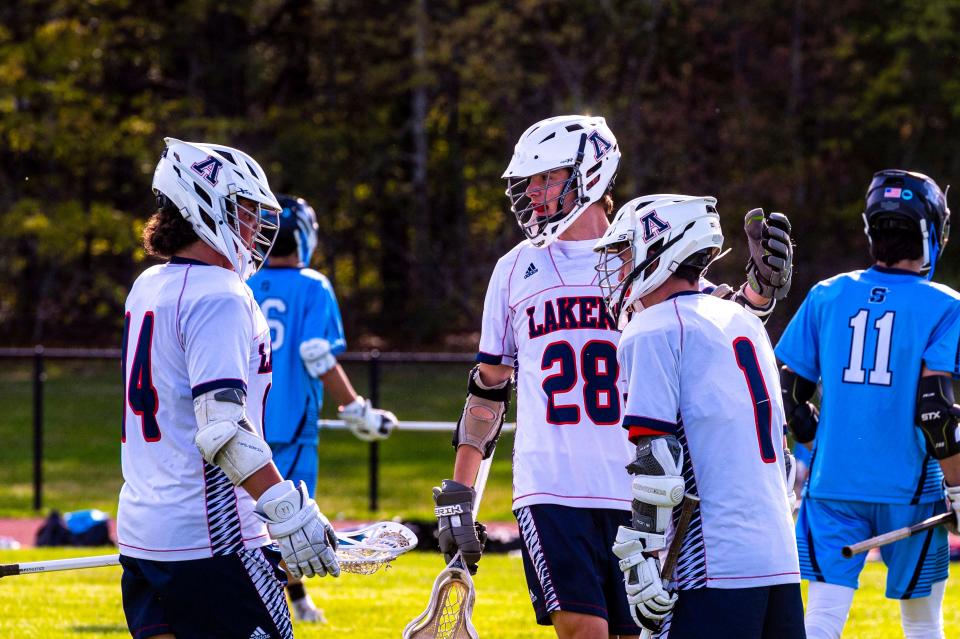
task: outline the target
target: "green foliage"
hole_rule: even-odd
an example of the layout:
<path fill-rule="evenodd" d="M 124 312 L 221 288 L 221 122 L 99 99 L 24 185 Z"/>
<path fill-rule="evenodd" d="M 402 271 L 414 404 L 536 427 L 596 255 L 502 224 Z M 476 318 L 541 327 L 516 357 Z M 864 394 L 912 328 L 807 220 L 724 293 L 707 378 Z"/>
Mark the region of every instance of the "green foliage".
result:
<path fill-rule="evenodd" d="M 27 0 L 0 6 L 0 223 L 0 331 L 15 343 L 116 343 L 123 293 L 143 265 L 137 234 L 151 209 L 150 179 L 164 136 L 219 141 L 249 150 L 266 167 L 275 190 L 303 195 L 319 210 L 322 239 L 315 265 L 330 274 L 344 303 L 348 335 L 380 334 L 394 347 L 433 346 L 442 334 L 476 330 L 485 285 L 495 259 L 520 239 L 502 194 L 501 174 L 517 136 L 534 120 L 565 112 L 603 113 L 617 134 L 624 157 L 615 193 L 621 202 L 644 191 L 712 193 L 718 196 L 735 257 L 718 266 L 715 278 L 739 282 L 744 249 L 739 237 L 740 211 L 758 205 L 790 212 L 797 239 L 797 280 L 786 310 L 796 306 L 807 287 L 822 277 L 865 264 L 868 258 L 858 219 L 863 192 L 873 170 L 894 166 L 918 169 L 947 185 L 960 166 L 955 152 L 960 83 L 951 72 L 960 47 L 956 38 L 960 5 L 957 0 L 853 2 L 748 0 L 732 6 L 683 0 L 663 2 L 604 2 L 524 0 L 506 11 L 501 2 L 290 0 L 139 2 L 135 13 L 129 0 Z M 949 284 L 958 273 L 949 257 L 938 271 Z"/>

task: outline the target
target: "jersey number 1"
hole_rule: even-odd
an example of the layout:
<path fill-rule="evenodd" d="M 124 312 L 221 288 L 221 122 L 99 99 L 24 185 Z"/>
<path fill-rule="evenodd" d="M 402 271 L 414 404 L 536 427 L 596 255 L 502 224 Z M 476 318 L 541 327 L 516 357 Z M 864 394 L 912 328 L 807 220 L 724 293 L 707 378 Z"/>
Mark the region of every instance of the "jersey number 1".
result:
<path fill-rule="evenodd" d="M 141 417 L 141 427 L 144 439 L 148 442 L 157 442 L 162 438 L 156 417 L 159 406 L 158 394 L 152 382 L 151 347 L 154 322 L 154 312 L 147 312 L 144 316 L 137 341 L 129 378 L 124 380 L 125 399 L 135 414 Z M 125 317 L 122 347 L 122 369 L 126 375 L 126 367 L 131 315 L 127 313 Z M 126 442 L 126 426 L 125 421 L 126 411 L 124 408 L 121 427 L 122 442 Z"/>
<path fill-rule="evenodd" d="M 733 341 L 733 347 L 737 363 L 745 378 L 754 405 L 755 421 L 760 450 L 761 459 L 766 463 L 773 463 L 777 460 L 775 448 L 773 444 L 772 423 L 772 408 L 768 391 L 762 374 L 753 343 L 747 337 L 739 337 Z"/>

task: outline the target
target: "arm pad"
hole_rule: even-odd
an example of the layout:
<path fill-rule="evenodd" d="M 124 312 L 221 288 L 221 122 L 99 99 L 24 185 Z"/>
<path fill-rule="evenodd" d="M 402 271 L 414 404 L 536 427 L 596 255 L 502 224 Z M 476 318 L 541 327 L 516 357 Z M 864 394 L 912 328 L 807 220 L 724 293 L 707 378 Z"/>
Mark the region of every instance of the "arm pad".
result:
<path fill-rule="evenodd" d="M 470 371 L 468 382 L 468 391 L 465 406 L 455 429 L 452 443 L 455 448 L 462 444 L 471 446 L 482 452 L 484 460 L 491 456 L 495 448 L 509 404 L 510 392 L 510 378 L 495 387 L 485 387 L 479 377 L 479 364 Z"/>
<path fill-rule="evenodd" d="M 682 475 L 683 449 L 674 435 L 653 437 L 643 437 L 638 440 L 635 460 L 625 468 L 634 477 L 632 483 L 632 527 L 640 532 L 663 534 L 672 516 L 673 508 L 682 502 L 685 491 L 685 483 Z"/>
<path fill-rule="evenodd" d="M 254 432 L 244 415 L 244 395 L 242 391 L 230 388 L 210 391 L 194 398 L 194 409 L 198 424 L 198 431 L 195 437 L 195 444 L 206 461 L 221 468 L 234 485 L 240 485 L 253 474 L 272 460 L 272 453 L 268 444 Z"/>
<path fill-rule="evenodd" d="M 817 387 L 816 383 L 798 375 L 786 366 L 782 366 L 780 379 L 781 383 L 781 390 L 787 425 L 795 440 L 802 444 L 811 442 L 815 437 L 819 421 L 819 410 L 808 400 L 814 396 Z"/>
<path fill-rule="evenodd" d="M 951 379 L 944 375 L 933 375 L 920 378 L 918 386 L 917 414 L 916 422 L 923 433 L 929 454 L 939 461 L 960 453 L 960 444 L 957 440 L 957 417 L 958 407 L 954 405 L 954 397 Z"/>
<path fill-rule="evenodd" d="M 329 341 L 321 338 L 314 338 L 305 341 L 300 344 L 299 349 L 300 356 L 309 375 L 314 378 L 319 378 L 337 365 L 337 361 L 331 352 L 331 346 Z"/>

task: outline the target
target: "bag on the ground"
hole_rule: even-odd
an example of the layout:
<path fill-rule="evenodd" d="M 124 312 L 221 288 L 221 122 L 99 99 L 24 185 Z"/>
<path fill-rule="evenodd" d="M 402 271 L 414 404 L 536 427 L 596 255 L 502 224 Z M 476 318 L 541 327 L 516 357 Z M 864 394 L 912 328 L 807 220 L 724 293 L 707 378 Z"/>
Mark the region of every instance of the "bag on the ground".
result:
<path fill-rule="evenodd" d="M 92 509 L 61 514 L 54 509 L 37 532 L 36 541 L 36 546 L 100 546 L 113 544 L 109 531 L 109 516 L 104 512 Z"/>

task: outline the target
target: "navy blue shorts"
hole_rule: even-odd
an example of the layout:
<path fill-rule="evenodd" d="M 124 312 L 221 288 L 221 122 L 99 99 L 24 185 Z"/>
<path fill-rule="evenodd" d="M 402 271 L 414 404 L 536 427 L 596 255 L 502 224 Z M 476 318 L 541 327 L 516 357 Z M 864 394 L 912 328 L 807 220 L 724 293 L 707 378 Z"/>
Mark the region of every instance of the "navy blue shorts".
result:
<path fill-rule="evenodd" d="M 771 639 L 806 639 L 800 584 L 784 584 L 780 585 L 735 589 L 702 588 L 680 591 L 673 612 L 660 633 L 654 635 L 655 639 Z"/>
<path fill-rule="evenodd" d="M 601 617 L 607 620 L 609 635 L 639 635 L 641 629 L 633 622 L 627 602 L 619 561 L 612 551 L 618 526 L 630 524 L 630 511 L 576 508 L 550 504 L 520 507 L 515 513 L 524 542 L 522 550 L 526 578 L 538 625 L 552 625 L 551 612 L 566 611 Z"/>
<path fill-rule="evenodd" d="M 134 639 L 142 639 L 171 632 L 179 639 L 293 639 L 293 631 L 283 589 L 286 577 L 278 565 L 281 558 L 279 551 L 274 545 L 228 555 L 188 561 L 154 561 L 121 556 L 122 574 L 122 600 L 129 631 Z"/>

